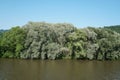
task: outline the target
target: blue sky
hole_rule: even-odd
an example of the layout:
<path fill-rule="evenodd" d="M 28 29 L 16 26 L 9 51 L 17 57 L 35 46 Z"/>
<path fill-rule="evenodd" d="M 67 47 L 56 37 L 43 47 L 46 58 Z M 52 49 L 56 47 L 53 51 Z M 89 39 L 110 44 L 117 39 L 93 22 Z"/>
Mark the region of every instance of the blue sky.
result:
<path fill-rule="evenodd" d="M 42 21 L 54 23 L 60 22 L 61 23 L 67 22 L 65 23 L 71 23 L 77 27 L 84 27 L 91 26 L 96 27 L 114 25 L 120 25 L 120 0 L 0 0 L 0 29 L 8 29 L 14 26 L 18 26 L 17 25 L 21 26 L 25 24 L 29 21 Z"/>

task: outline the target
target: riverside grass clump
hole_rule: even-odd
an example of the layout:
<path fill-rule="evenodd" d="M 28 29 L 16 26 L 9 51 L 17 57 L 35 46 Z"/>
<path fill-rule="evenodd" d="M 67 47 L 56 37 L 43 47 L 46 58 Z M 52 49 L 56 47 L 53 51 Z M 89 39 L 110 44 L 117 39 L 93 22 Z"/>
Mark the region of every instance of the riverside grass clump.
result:
<path fill-rule="evenodd" d="M 49 59 L 53 60 L 60 59 L 80 59 L 99 60 L 116 60 L 120 59 L 120 34 L 118 33 L 117 32 L 119 32 L 120 28 L 118 25 L 117 27 L 117 31 L 116 33 L 112 25 L 112 28 L 107 27 L 103 28 L 96 28 L 90 27 L 79 29 L 73 26 L 72 24 L 62 23 L 53 24 L 44 22 L 29 22 L 29 23 L 21 27 L 17 26 L 12 28 L 9 30 L 0 30 L 0 57 L 3 58 L 11 58 L 30 59 L 44 59 L 42 60 Z"/>

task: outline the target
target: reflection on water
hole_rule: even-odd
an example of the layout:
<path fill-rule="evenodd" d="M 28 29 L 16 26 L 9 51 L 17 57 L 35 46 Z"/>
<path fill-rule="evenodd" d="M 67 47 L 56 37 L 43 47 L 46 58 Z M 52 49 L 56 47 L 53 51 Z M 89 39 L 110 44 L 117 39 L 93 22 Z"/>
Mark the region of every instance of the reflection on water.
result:
<path fill-rule="evenodd" d="M 70 60 L 54 60 L 56 61 L 50 60 L 25 60 L 7 59 L 0 59 L 0 80 L 120 80 L 120 61 L 88 61 Z"/>

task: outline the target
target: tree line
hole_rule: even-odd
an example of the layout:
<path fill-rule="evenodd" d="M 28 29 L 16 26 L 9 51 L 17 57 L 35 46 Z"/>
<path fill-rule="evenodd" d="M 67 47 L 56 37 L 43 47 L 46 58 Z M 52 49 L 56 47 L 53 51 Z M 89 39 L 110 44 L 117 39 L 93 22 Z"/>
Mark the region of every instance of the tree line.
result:
<path fill-rule="evenodd" d="M 30 59 L 53 59 L 51 60 L 60 59 L 80 59 L 85 60 L 83 59 L 96 60 L 116 60 L 120 59 L 120 35 L 118 32 L 118 28 L 116 33 L 116 29 L 112 30 L 114 27 L 110 28 L 112 27 L 97 28 L 89 27 L 81 29 L 79 29 L 73 26 L 72 24 L 62 23 L 53 24 L 44 22 L 29 22 L 29 23 L 21 27 L 17 26 L 12 28 L 9 30 L 5 31 L 1 30 L 0 33 L 0 57 L 3 58 L 11 58 Z M 117 26 L 119 29 L 120 31 L 120 27 Z"/>

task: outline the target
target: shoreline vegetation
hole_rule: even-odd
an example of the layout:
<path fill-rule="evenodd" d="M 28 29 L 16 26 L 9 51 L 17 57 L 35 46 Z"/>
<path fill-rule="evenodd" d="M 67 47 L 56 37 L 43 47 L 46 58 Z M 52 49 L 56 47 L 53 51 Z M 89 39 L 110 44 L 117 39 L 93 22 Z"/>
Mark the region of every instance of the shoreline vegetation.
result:
<path fill-rule="evenodd" d="M 17 26 L 12 28 L 8 30 L 0 30 L 0 58 L 9 58 L 28 59 L 37 59 L 48 60 L 67 59 L 71 59 L 90 60 L 120 60 L 120 27 L 119 25 L 115 26 L 111 26 L 100 28 L 89 27 L 80 29 L 75 27 L 71 24 L 65 23 L 60 23 L 54 24 L 43 22 L 29 22 L 29 23 L 23 26 Z"/>

